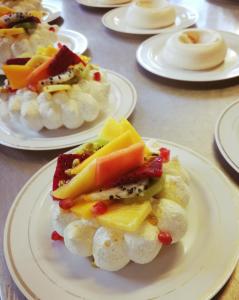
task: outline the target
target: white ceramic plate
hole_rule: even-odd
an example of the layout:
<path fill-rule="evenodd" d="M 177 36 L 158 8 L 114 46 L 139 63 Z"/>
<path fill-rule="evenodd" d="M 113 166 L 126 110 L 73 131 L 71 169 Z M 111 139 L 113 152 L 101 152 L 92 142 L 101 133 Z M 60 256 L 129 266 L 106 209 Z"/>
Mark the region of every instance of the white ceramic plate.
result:
<path fill-rule="evenodd" d="M 149 35 L 161 33 L 165 33 L 177 31 L 184 28 L 191 26 L 196 23 L 198 18 L 198 14 L 194 11 L 186 7 L 180 6 L 175 6 L 176 10 L 176 19 L 174 24 L 168 27 L 157 29 L 141 29 L 137 28 L 127 25 L 126 18 L 127 7 L 123 7 L 114 9 L 108 12 L 103 16 L 102 21 L 105 26 L 110 29 L 118 32 L 132 34 Z"/>
<path fill-rule="evenodd" d="M 73 51 L 78 54 L 81 54 L 85 52 L 88 46 L 88 42 L 86 37 L 82 34 L 78 32 L 72 30 L 66 29 L 60 29 L 58 33 L 58 42 L 59 42 L 66 45 L 67 46 Z"/>
<path fill-rule="evenodd" d="M 225 176 L 207 160 L 191 150 L 169 142 L 161 141 L 162 145 L 171 149 L 172 155 L 178 155 L 183 165 L 189 172 L 191 179 L 190 186 L 192 197 L 188 207 L 188 217 L 189 227 L 187 233 L 180 243 L 164 248 L 153 262 L 145 265 L 131 263 L 118 272 L 108 272 L 93 267 L 88 259 L 73 255 L 65 248 L 63 243 L 51 241 L 51 200 L 49 196 L 56 160 L 52 161 L 35 174 L 22 189 L 13 204 L 8 216 L 5 228 L 4 241 L 4 253 L 9 270 L 14 280 L 27 299 L 90 300 L 122 300 L 147 300 L 151 299 L 170 300 L 181 299 L 206 300 L 211 299 L 224 284 L 231 274 L 236 264 L 239 253 L 238 195 Z"/>
<path fill-rule="evenodd" d="M 132 1 L 130 0 L 128 2 L 120 4 L 103 4 L 96 0 L 76 0 L 76 2 L 82 5 L 90 7 L 103 8 L 109 8 L 120 7 L 130 5 L 128 4 Z"/>
<path fill-rule="evenodd" d="M 215 137 L 216 143 L 221 153 L 230 166 L 239 173 L 239 101 L 236 101 L 227 107 L 223 112 L 219 118 L 216 125 L 215 133 Z"/>
<path fill-rule="evenodd" d="M 65 128 L 61 128 L 56 130 L 49 130 L 45 129 L 37 133 L 28 129 L 23 127 L 19 127 L 18 123 L 12 122 L 5 123 L 0 120 L 0 143 L 13 148 L 29 150 L 45 150 L 65 148 L 78 145 L 96 136 L 107 117 L 112 116 L 116 118 L 121 118 L 123 117 L 128 118 L 134 109 L 136 104 L 137 96 L 134 86 L 124 77 L 112 71 L 108 71 L 108 79 L 111 85 L 111 89 L 109 99 L 109 104 L 106 111 L 100 114 L 98 118 L 94 122 L 86 123 L 81 127 L 79 129 L 71 130 Z"/>
<path fill-rule="evenodd" d="M 61 13 L 59 9 L 47 3 L 44 2 L 42 3 L 44 11 L 43 21 L 46 22 L 50 22 L 58 18 L 59 16 L 60 18 Z"/>
<path fill-rule="evenodd" d="M 209 70 L 203 71 L 196 71 L 186 70 L 174 67 L 166 63 L 162 57 L 162 51 L 166 41 L 170 36 L 171 34 L 160 35 L 154 36 L 148 39 L 141 44 L 138 49 L 136 55 L 138 61 L 141 66 L 150 72 L 159 76 L 172 79 L 184 81 L 197 82 L 202 82 L 217 81 L 221 80 L 230 79 L 239 76 L 239 35 L 227 32 L 220 32 L 224 38 L 228 46 L 228 49 L 224 63 L 217 67 Z"/>

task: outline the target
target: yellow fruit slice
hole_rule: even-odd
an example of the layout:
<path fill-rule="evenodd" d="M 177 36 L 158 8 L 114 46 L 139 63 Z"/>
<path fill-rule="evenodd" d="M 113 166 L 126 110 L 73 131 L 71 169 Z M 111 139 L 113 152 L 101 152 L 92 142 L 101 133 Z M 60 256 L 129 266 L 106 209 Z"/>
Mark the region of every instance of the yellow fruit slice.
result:
<path fill-rule="evenodd" d="M 50 45 L 47 47 L 38 47 L 37 52 L 36 50 L 37 55 L 39 55 L 51 57 L 55 56 L 59 49 L 54 48 L 54 47 Z"/>
<path fill-rule="evenodd" d="M 92 212 L 92 210 L 93 206 L 98 202 L 94 202 L 90 201 L 88 202 L 80 200 L 82 201 L 79 202 L 70 209 L 70 211 L 77 215 L 79 217 L 87 219 L 95 218 L 95 216 Z M 103 202 L 107 205 L 111 204 L 110 203 L 110 201 L 100 201 Z"/>
<path fill-rule="evenodd" d="M 28 12 L 29 15 L 30 13 L 30 15 L 35 17 L 41 20 L 41 19 L 43 16 L 43 12 L 39 10 L 40 11 L 32 10 Z"/>
<path fill-rule="evenodd" d="M 36 68 L 49 59 L 49 57 L 41 55 L 34 55 L 26 64 L 26 66 L 28 66 L 34 69 Z"/>
<path fill-rule="evenodd" d="M 3 69 L 4 72 L 10 83 L 11 88 L 14 89 L 19 89 L 23 88 L 27 86 L 27 78 L 31 72 L 34 70 L 30 67 L 25 65 L 3 65 L 2 69 Z"/>
<path fill-rule="evenodd" d="M 59 84 L 57 85 L 53 85 L 45 86 L 43 89 L 44 92 L 52 93 L 56 92 L 69 90 L 71 89 L 71 85 L 63 84 Z"/>
<path fill-rule="evenodd" d="M 140 226 L 152 210 L 151 205 L 149 201 L 146 201 L 142 203 L 124 204 L 112 204 L 106 213 L 97 217 L 98 222 L 102 225 L 108 227 L 125 231 L 131 232 L 135 232 Z"/>
<path fill-rule="evenodd" d="M 100 138 L 110 141 L 122 134 L 124 132 L 122 127 L 116 120 L 112 118 L 108 118 L 105 123 L 104 126 L 99 135 Z"/>
<path fill-rule="evenodd" d="M 9 36 L 11 36 L 23 34 L 25 33 L 25 30 L 22 28 L 3 28 L 5 29 L 0 29 L 0 37 Z"/>
<path fill-rule="evenodd" d="M 88 165 L 94 160 L 99 157 L 102 157 L 115 151 L 118 150 L 125 148 L 134 144 L 132 136 L 130 132 L 128 131 L 123 134 L 119 136 L 120 137 L 114 139 L 96 152 L 77 166 L 71 170 L 71 173 L 72 175 L 77 174 L 80 172 Z M 77 150 L 74 152 L 77 153 Z"/>
<path fill-rule="evenodd" d="M 96 165 L 95 161 L 93 161 L 80 173 L 75 176 L 70 182 L 60 187 L 54 191 L 52 193 L 53 196 L 59 199 L 74 198 L 84 193 L 87 193 L 95 189 L 95 175 Z"/>
<path fill-rule="evenodd" d="M 12 9 L 8 7 L 4 6 L 0 6 L 0 17 L 7 14 L 12 13 L 16 12 Z"/>

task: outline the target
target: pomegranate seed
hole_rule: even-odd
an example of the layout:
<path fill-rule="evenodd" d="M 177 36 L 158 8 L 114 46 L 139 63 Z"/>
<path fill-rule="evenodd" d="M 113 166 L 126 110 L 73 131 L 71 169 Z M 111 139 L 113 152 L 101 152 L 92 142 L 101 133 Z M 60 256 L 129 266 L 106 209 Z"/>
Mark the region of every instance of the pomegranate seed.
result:
<path fill-rule="evenodd" d="M 107 212 L 108 208 L 106 204 L 104 202 L 100 201 L 96 203 L 92 208 L 92 213 L 95 215 L 101 215 Z"/>
<path fill-rule="evenodd" d="M 160 155 L 163 161 L 164 162 L 168 162 L 170 158 L 170 150 L 166 148 L 160 148 Z"/>
<path fill-rule="evenodd" d="M 95 72 L 94 75 L 94 80 L 96 81 L 100 81 L 101 79 L 101 73 L 99 72 Z"/>
<path fill-rule="evenodd" d="M 62 209 L 67 210 L 74 206 L 75 203 L 73 199 L 63 199 L 65 200 L 60 200 L 59 203 L 59 205 Z"/>
<path fill-rule="evenodd" d="M 62 241 L 65 239 L 56 231 L 53 231 L 51 235 L 51 239 L 55 241 L 59 241 L 57 240 Z"/>
<path fill-rule="evenodd" d="M 54 27 L 50 27 L 49 30 L 50 31 L 55 32 L 56 31 Z"/>
<path fill-rule="evenodd" d="M 62 43 L 58 42 L 57 45 L 57 46 L 60 50 L 63 46 Z"/>
<path fill-rule="evenodd" d="M 169 232 L 165 232 L 162 231 L 158 234 L 158 238 L 161 243 L 165 245 L 170 245 L 172 242 L 172 237 L 170 233 Z"/>

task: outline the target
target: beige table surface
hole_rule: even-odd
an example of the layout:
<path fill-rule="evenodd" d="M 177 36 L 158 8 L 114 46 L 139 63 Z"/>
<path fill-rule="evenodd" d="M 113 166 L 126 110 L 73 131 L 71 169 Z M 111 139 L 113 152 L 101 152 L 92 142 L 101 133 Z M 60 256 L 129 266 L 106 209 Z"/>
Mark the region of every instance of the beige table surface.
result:
<path fill-rule="evenodd" d="M 138 46 L 147 37 L 118 34 L 104 28 L 101 22 L 101 17 L 107 10 L 87 8 L 79 5 L 75 0 L 53 0 L 49 2 L 60 7 L 65 21 L 62 27 L 80 31 L 87 36 L 89 43 L 89 49 L 88 53 L 92 56 L 94 61 L 106 68 L 111 69 L 127 77 L 136 87 L 138 94 L 138 104 L 130 119 L 141 135 L 157 137 L 175 142 L 191 148 L 208 158 L 211 162 L 218 166 L 236 187 L 238 190 L 239 175 L 227 166 L 217 149 L 213 137 L 215 124 L 220 113 L 231 103 L 239 98 L 239 85 L 221 88 L 222 84 L 213 87 L 206 84 L 202 86 L 185 84 L 161 79 L 143 70 L 136 62 L 135 53 Z M 39 168 L 62 152 L 60 151 L 33 152 L 12 149 L 0 145 L 0 261 L 3 266 L 2 272 L 6 281 L 11 285 L 16 297 L 11 299 L 25 299 L 11 280 L 3 259 L 2 241 L 4 226 L 8 211 L 15 197 L 22 186 Z M 193 0 L 179 1 L 171 1 L 178 4 L 186 4 L 198 10 L 200 16 L 198 26 L 214 28 L 239 34 L 239 1 Z M 239 300 L 239 266 L 227 285 L 214 299 Z M 196 299 L 181 299 L 185 300 L 198 300 Z"/>

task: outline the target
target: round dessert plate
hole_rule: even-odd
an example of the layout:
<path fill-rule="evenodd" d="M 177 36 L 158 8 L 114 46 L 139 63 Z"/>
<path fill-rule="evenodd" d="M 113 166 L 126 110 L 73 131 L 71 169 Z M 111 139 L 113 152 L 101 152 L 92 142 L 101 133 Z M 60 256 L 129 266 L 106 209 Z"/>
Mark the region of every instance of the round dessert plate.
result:
<path fill-rule="evenodd" d="M 233 169 L 239 173 L 239 101 L 236 101 L 227 107 L 223 112 L 219 118 L 216 125 L 215 132 L 215 140 L 219 150 L 225 159 Z"/>
<path fill-rule="evenodd" d="M 115 300 L 128 300 L 135 299 L 140 300 L 157 299 L 164 300 L 187 299 L 211 299 L 226 282 L 236 265 L 239 253 L 239 222 L 238 194 L 224 175 L 208 161 L 198 154 L 188 149 L 166 141 L 160 141 L 161 145 L 170 149 L 172 154 L 178 156 L 184 167 L 188 170 L 190 177 L 191 200 L 188 207 L 188 230 L 181 242 L 164 248 L 153 262 L 145 265 L 131 263 L 118 272 L 109 272 L 93 267 L 90 260 L 72 254 L 67 250 L 62 242 L 51 242 L 51 219 L 52 201 L 49 195 L 52 183 L 52 178 L 56 164 L 56 160 L 49 163 L 35 174 L 22 189 L 14 201 L 6 222 L 4 234 L 4 251 L 7 264 L 14 281 L 27 299 L 47 299 L 70 300 L 78 299 L 93 300 L 111 300 L 113 294 Z"/>
<path fill-rule="evenodd" d="M 46 22 L 50 22 L 58 18 L 59 16 L 60 18 L 61 13 L 59 9 L 47 3 L 46 4 L 43 0 L 43 6 L 44 12 L 43 21 Z"/>
<path fill-rule="evenodd" d="M 132 1 L 125 2 L 127 3 L 111 4 L 104 4 L 99 1 L 95 0 L 76 0 L 76 2 L 82 5 L 90 7 L 103 8 L 108 8 L 121 7 L 129 5 L 129 3 Z"/>
<path fill-rule="evenodd" d="M 133 27 L 127 24 L 126 17 L 127 7 L 123 7 L 114 9 L 108 12 L 103 16 L 102 21 L 105 26 L 110 29 L 118 32 L 131 34 L 148 35 L 163 33 L 173 32 L 191 26 L 197 22 L 198 18 L 198 14 L 193 10 L 186 7 L 180 6 L 175 5 L 176 11 L 176 19 L 174 24 L 170 26 L 164 28 L 154 29 L 144 29 Z"/>
<path fill-rule="evenodd" d="M 13 148 L 31 150 L 45 150 L 66 148 L 78 145 L 96 136 L 106 119 L 110 116 L 119 119 L 123 117 L 128 118 L 134 109 L 136 104 L 137 96 L 134 86 L 124 77 L 112 71 L 108 70 L 107 72 L 108 76 L 108 80 L 111 86 L 109 98 L 109 103 L 105 111 L 100 113 L 100 114 L 96 120 L 92 122 L 86 123 L 78 129 L 70 130 L 71 129 L 62 128 L 54 130 L 50 130 L 44 129 L 39 132 L 35 132 L 19 125 L 18 121 L 12 121 L 6 122 L 0 121 L 0 143 Z"/>
<path fill-rule="evenodd" d="M 66 45 L 67 46 L 74 52 L 81 54 L 85 52 L 88 46 L 88 42 L 86 37 L 82 34 L 78 32 L 72 30 L 66 29 L 60 29 L 58 33 L 58 42 L 59 42 Z"/>
<path fill-rule="evenodd" d="M 147 70 L 152 73 L 166 78 L 184 81 L 195 82 L 206 82 L 224 80 L 233 78 L 239 76 L 239 35 L 227 32 L 220 32 L 224 38 L 227 44 L 228 48 L 226 56 L 224 62 L 220 65 L 214 68 L 207 70 L 199 71 L 195 71 L 177 68 L 166 63 L 163 58 L 162 53 L 165 44 L 167 40 L 171 35 L 171 34 L 160 35 L 154 36 L 144 41 L 139 47 L 136 54 L 137 60 L 141 66 Z"/>

